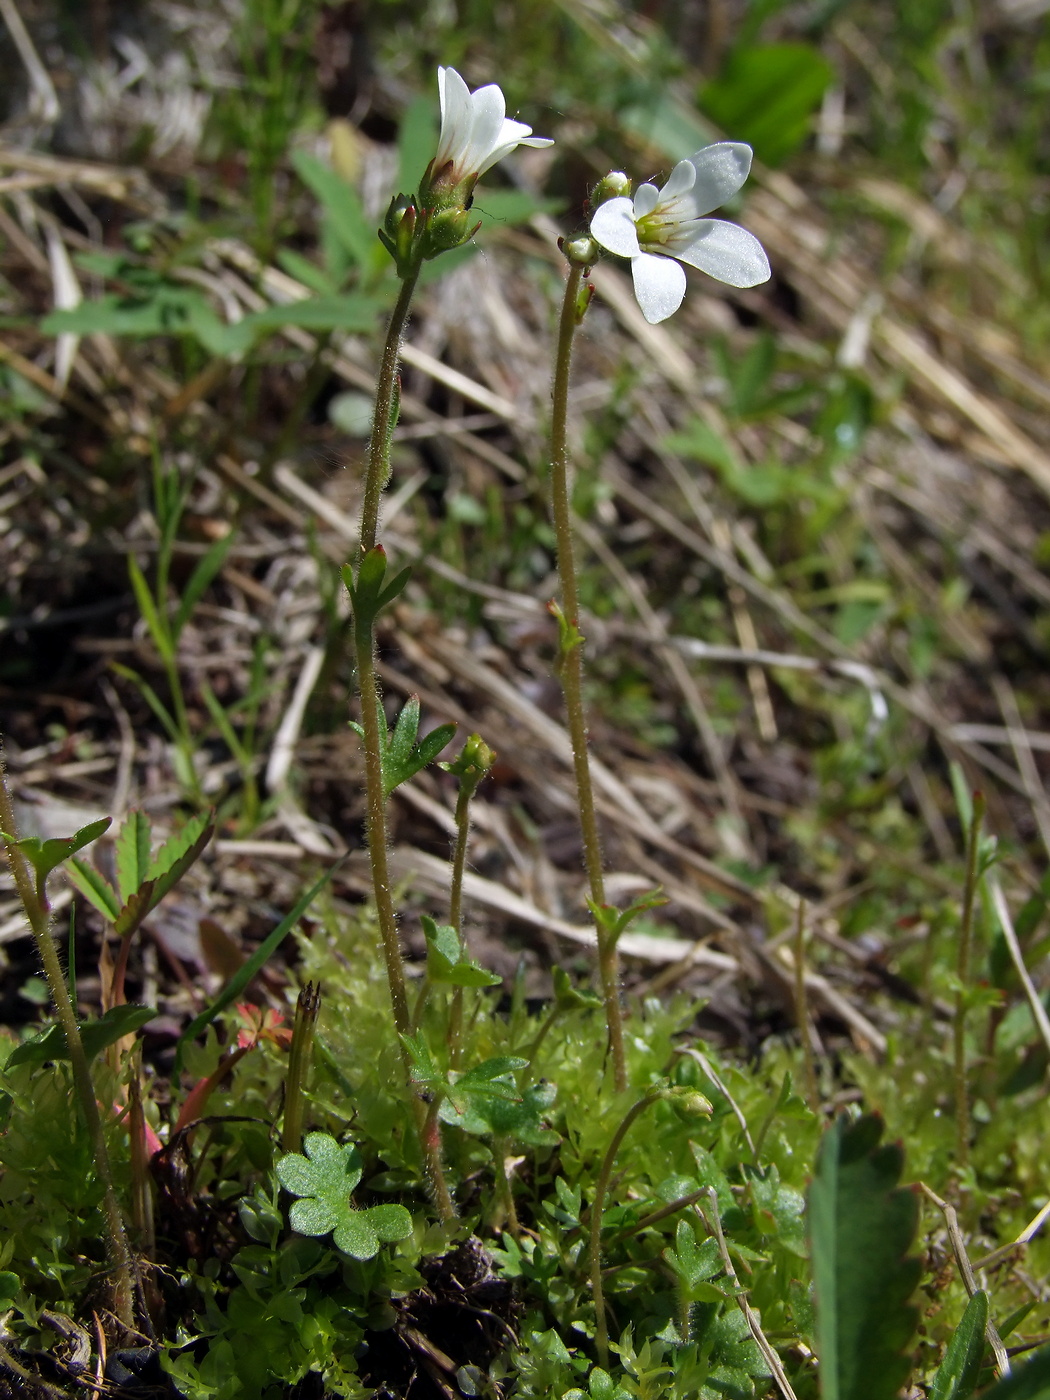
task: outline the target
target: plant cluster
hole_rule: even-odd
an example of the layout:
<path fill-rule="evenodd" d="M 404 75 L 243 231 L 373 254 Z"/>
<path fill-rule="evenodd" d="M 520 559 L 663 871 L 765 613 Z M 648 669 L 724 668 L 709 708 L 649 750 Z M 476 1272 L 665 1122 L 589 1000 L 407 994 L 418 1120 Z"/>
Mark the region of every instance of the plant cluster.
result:
<path fill-rule="evenodd" d="M 656 325 L 682 306 L 686 263 L 740 289 L 763 283 L 770 266 L 754 234 L 706 215 L 737 193 L 752 164 L 749 145 L 716 141 L 677 163 L 662 188 L 613 171 L 592 187 L 587 228 L 559 244 L 566 263 L 553 354 L 548 543 L 556 558 L 556 659 L 572 759 L 597 970 L 594 990 L 556 966 L 551 999 L 536 1009 L 521 977 L 506 991 L 470 948 L 464 910 L 473 800 L 499 757 L 478 732 L 440 764 L 457 788 L 448 912 L 422 916 L 425 963 L 405 962 L 388 828 L 391 794 L 452 751 L 454 724 L 425 729 L 418 696 L 392 711 L 380 688 L 379 631 L 413 577 L 384 545 L 383 508 L 401 403 L 400 355 L 414 293 L 432 263 L 455 256 L 478 232 L 473 207 L 478 179 L 517 147 L 550 145 L 510 118 L 499 86 L 471 90 L 451 67 L 438 69 L 441 119 L 435 155 L 411 190 L 391 199 L 379 236 L 397 276 L 376 264 L 360 207 L 331 170 L 303 155 L 297 170 L 324 208 L 328 257 L 300 301 L 225 327 L 183 282 L 127 261 L 106 266 L 144 294 L 128 315 L 170 314 L 211 355 L 243 354 L 276 325 L 327 334 L 390 310 L 369 428 L 357 546 L 344 568 L 364 770 L 371 904 L 349 916 L 328 899 L 325 872 L 180 1033 L 162 1075 L 138 1036 L 157 1012 L 127 1001 L 127 965 L 149 917 L 200 859 L 216 829 L 196 768 L 194 728 L 178 669 L 179 641 L 230 549 L 226 537 L 206 548 L 171 604 L 173 547 L 189 496 L 175 474 L 155 468 L 156 559 L 152 577 L 130 557 L 131 588 L 167 680 L 167 701 L 137 671 L 122 668 L 168 735 L 190 817 L 157 848 L 148 815 L 134 810 L 119 826 L 108 871 L 99 821 L 60 839 L 22 835 L 0 771 L 0 836 L 47 982 L 55 1023 L 20 1042 L 0 1038 L 0 1376 L 32 1394 L 132 1393 L 139 1380 L 193 1400 L 384 1394 L 615 1400 L 891 1399 L 907 1385 L 938 1400 L 1043 1400 L 1050 1395 L 1050 1347 L 1026 1338 L 1015 1360 L 1006 1343 L 1045 1294 L 1014 1267 L 1047 1213 L 1030 1210 L 1043 1160 L 1046 1007 L 1028 971 L 1050 889 L 1033 891 L 1015 926 L 1001 888 L 999 851 L 985 829 L 985 799 L 956 774 L 957 817 L 967 845 L 954 966 L 926 965 L 920 999 L 951 1031 L 918 1046 L 891 1037 L 892 1091 L 861 1055 L 816 1063 L 810 1046 L 804 909 L 798 909 L 792 965 L 801 1051 L 770 1050 L 758 1065 L 735 1064 L 697 1038 L 695 1001 L 644 996 L 624 1007 L 621 940 L 651 926 L 662 892 L 611 899 L 589 743 L 589 684 L 568 421 L 574 336 L 594 302 L 590 272 L 604 250 L 627 260 L 642 316 Z M 61 964 L 49 878 L 61 868 L 104 923 L 98 1015 L 79 1015 L 76 937 Z M 782 467 L 745 466 L 713 428 L 696 418 L 669 444 L 714 468 L 729 491 L 774 513 L 798 502 Z M 242 776 L 244 829 L 251 830 L 262 802 L 255 776 L 263 670 L 256 666 L 248 699 L 233 716 L 204 681 L 204 706 Z M 866 415 L 863 390 L 843 373 L 826 393 L 826 481 L 815 468 L 809 530 L 843 504 L 832 470 L 844 427 Z M 732 412 L 743 418 L 769 407 L 772 344 L 761 340 L 743 364 L 724 356 Z M 260 973 L 294 933 L 301 986 L 292 1022 L 260 1003 Z M 55 333 L 141 332 L 112 301 L 53 316 Z M 970 1230 L 994 1234 L 995 1247 L 972 1261 L 953 1197 Z M 273 209 L 259 178 L 252 195 L 268 237 Z M 711 84 L 712 110 L 729 103 L 726 78 Z M 922 1211 L 930 1222 L 926 1255 L 916 1244 Z M 884 1118 L 909 1146 L 883 1142 Z M 839 614 L 844 632 L 872 620 Z M 271 136 L 257 159 L 273 170 Z"/>

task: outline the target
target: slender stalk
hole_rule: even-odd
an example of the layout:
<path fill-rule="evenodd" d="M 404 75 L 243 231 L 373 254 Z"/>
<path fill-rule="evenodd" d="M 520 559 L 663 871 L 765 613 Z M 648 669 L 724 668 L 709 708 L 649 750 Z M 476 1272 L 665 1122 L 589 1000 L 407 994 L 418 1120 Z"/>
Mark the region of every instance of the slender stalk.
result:
<path fill-rule="evenodd" d="M 551 507 L 555 530 L 564 622 L 578 637 L 579 605 L 573 541 L 567 438 L 567 415 L 572 349 L 583 268 L 571 262 L 560 317 L 554 369 L 551 438 Z M 582 640 L 570 635 L 569 644 L 563 644 L 560 671 L 572 747 L 585 862 L 592 902 L 601 907 L 605 902 L 602 856 L 588 754 L 587 724 L 583 693 Z M 616 1090 L 621 1091 L 627 1086 L 619 981 L 619 965 L 616 937 L 597 927 L 599 966 Z"/>
<path fill-rule="evenodd" d="M 386 814 L 386 796 L 383 779 L 381 738 L 378 715 L 380 699 L 376 674 L 374 617 L 354 619 L 354 634 L 365 756 L 367 835 L 374 895 L 395 1026 L 399 1038 L 406 1077 L 411 1087 L 411 1058 L 402 1038 L 413 1032 L 390 882 Z M 359 559 L 376 546 L 381 495 L 389 477 L 390 439 L 397 412 L 399 351 L 421 263 L 417 263 L 404 279 L 390 320 L 378 376 L 361 514 Z M 443 1220 L 455 1217 L 456 1211 L 442 1168 L 439 1122 L 434 1104 L 429 1109 L 410 1086 L 413 1115 L 435 1203 Z"/>
<path fill-rule="evenodd" d="M 57 1017 L 62 1028 L 70 1058 L 76 1092 L 92 1144 L 96 1167 L 103 1184 L 103 1205 L 111 1263 L 114 1271 L 114 1311 L 125 1326 L 133 1326 L 132 1306 L 134 1266 L 115 1186 L 109 1155 L 89 1066 L 66 981 L 52 934 L 46 894 L 42 884 L 34 884 L 29 863 L 22 851 L 14 844 L 8 844 L 7 853 L 15 884 L 37 946 Z M 17 837 L 13 807 L 7 787 L 2 754 L 0 752 L 0 827 L 13 838 Z"/>
<path fill-rule="evenodd" d="M 476 786 L 461 780 L 455 811 L 456 835 L 452 864 L 449 911 L 449 923 L 456 931 L 465 950 L 466 942 L 462 929 L 462 890 L 470 826 L 470 801 Z M 462 1051 L 462 1038 L 464 989 L 457 985 L 453 990 L 449 1017 L 448 1038 L 450 1068 L 457 1069 Z"/>
<path fill-rule="evenodd" d="M 360 546 L 362 555 L 374 547 L 376 542 L 381 495 L 389 477 L 389 450 L 392 419 L 397 391 L 400 346 L 419 272 L 418 265 L 403 281 L 389 324 L 378 377 L 360 522 Z"/>
<path fill-rule="evenodd" d="M 649 1091 L 629 1109 L 613 1135 L 602 1163 L 595 1187 L 595 1193 L 590 1215 L 589 1258 L 592 1293 L 596 1314 L 596 1328 L 595 1337 L 599 1363 L 605 1369 L 608 1365 L 608 1333 L 602 1280 L 600 1239 L 604 1203 L 618 1150 L 628 1130 L 641 1113 L 653 1103 L 666 1096 L 666 1089 L 662 1087 Z"/>
<path fill-rule="evenodd" d="M 963 902 L 960 925 L 957 965 L 957 983 L 953 1016 L 954 1078 L 956 1110 L 957 1158 L 960 1168 L 965 1169 L 969 1161 L 970 1115 L 966 1063 L 965 1032 L 966 1004 L 970 980 L 973 924 L 975 901 L 979 880 L 979 842 L 985 807 L 984 795 L 977 791 L 973 795 L 971 818 L 967 835 L 966 868 Z"/>
<path fill-rule="evenodd" d="M 796 1018 L 799 1030 L 807 1101 L 810 1108 L 815 1114 L 819 1114 L 820 1100 L 808 1010 L 805 974 L 806 968 L 805 901 L 800 901 L 798 907 L 793 951 L 794 971 L 794 995 Z"/>
<path fill-rule="evenodd" d="M 308 982 L 301 990 L 297 999 L 286 1080 L 284 1114 L 282 1129 L 282 1147 L 287 1152 L 300 1152 L 304 1118 L 304 1095 L 307 1073 L 312 1057 L 315 1028 L 321 1000 L 319 986 Z"/>

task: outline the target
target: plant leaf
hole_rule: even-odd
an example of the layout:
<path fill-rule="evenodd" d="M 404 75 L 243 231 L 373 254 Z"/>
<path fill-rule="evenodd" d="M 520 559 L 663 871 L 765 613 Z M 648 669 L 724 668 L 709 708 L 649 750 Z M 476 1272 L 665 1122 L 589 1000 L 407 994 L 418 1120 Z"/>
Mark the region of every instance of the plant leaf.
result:
<path fill-rule="evenodd" d="M 918 1204 L 915 1193 L 897 1187 L 904 1161 L 900 1145 L 879 1146 L 884 1124 L 872 1114 L 852 1122 L 843 1114 L 823 1137 L 809 1194 L 809 1226 L 816 1301 L 816 1336 L 820 1367 L 822 1400 L 893 1400 L 907 1378 L 909 1362 L 902 1354 L 915 1328 L 918 1313 L 908 1302 L 919 1280 L 920 1261 L 907 1255 L 917 1230 Z"/>
<path fill-rule="evenodd" d="M 298 1198 L 289 1209 L 289 1223 L 301 1234 L 319 1236 L 333 1231 L 335 1247 L 357 1259 L 370 1259 L 377 1253 L 382 1242 L 405 1239 L 412 1229 L 412 1217 L 404 1207 L 392 1204 L 358 1210 L 352 1205 L 351 1194 L 360 1180 L 362 1171 L 360 1154 L 352 1144 L 340 1145 L 329 1134 L 314 1132 L 306 1135 L 304 1155 L 292 1152 L 277 1162 L 277 1175 L 283 1186 Z"/>
<path fill-rule="evenodd" d="M 148 815 L 137 809 L 128 813 L 116 838 L 115 848 L 119 895 L 125 905 L 141 888 L 149 876 L 151 857 L 151 827 Z"/>
<path fill-rule="evenodd" d="M 21 850 L 32 866 L 39 880 L 43 880 L 57 867 L 106 831 L 111 823 L 111 818 L 102 818 L 83 827 L 70 837 L 44 839 L 36 837 L 16 838 L 5 832 L 0 832 L 0 836 L 9 845 Z"/>
<path fill-rule="evenodd" d="M 80 1033 L 86 1056 L 91 1060 L 110 1045 L 133 1032 L 156 1017 L 157 1013 L 153 1008 L 131 1004 L 125 1004 L 112 1008 L 99 1018 L 80 1023 Z M 7 1064 L 12 1066 L 20 1063 L 39 1064 L 70 1059 L 64 1032 L 60 1024 L 53 1024 L 41 1035 L 16 1047 L 8 1057 Z"/>
<path fill-rule="evenodd" d="M 317 895 L 340 867 L 338 862 L 327 869 L 229 980 L 216 999 L 195 1018 L 181 1035 L 177 1044 L 173 1072 L 176 1076 L 180 1070 L 185 1047 L 213 1022 L 220 1013 L 239 996 L 280 945 L 289 932 L 297 923 Z"/>
<path fill-rule="evenodd" d="M 73 858 L 70 862 L 66 873 L 77 890 L 89 900 L 100 913 L 112 922 L 120 912 L 120 901 L 110 882 L 93 866 L 81 859 Z"/>
<path fill-rule="evenodd" d="M 1050 1346 L 1044 1346 L 1026 1363 L 982 1393 L 980 1400 L 1050 1400 Z"/>
<path fill-rule="evenodd" d="M 985 1331 L 988 1315 L 988 1294 L 979 1289 L 969 1300 L 966 1310 L 950 1341 L 929 1393 L 929 1400 L 969 1400 L 976 1388 L 985 1347 Z"/>

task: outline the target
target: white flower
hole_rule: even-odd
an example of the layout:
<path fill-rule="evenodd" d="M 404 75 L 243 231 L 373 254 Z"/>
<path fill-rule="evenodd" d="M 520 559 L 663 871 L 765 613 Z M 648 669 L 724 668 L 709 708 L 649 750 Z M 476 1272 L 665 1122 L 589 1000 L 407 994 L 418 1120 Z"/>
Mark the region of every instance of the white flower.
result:
<path fill-rule="evenodd" d="M 530 126 L 507 118 L 505 98 L 498 85 L 492 84 L 480 88 L 471 94 L 465 82 L 455 69 L 438 67 L 438 78 L 441 115 L 441 125 L 438 151 L 432 166 L 435 176 L 451 163 L 451 173 L 444 177 L 450 185 L 457 185 L 465 179 L 477 178 L 519 146 L 544 147 L 554 144 L 551 139 L 532 136 Z"/>
<path fill-rule="evenodd" d="M 600 205 L 590 223 L 592 236 L 608 251 L 630 259 L 636 297 L 647 322 L 657 324 L 676 312 L 684 297 L 687 277 L 679 263 L 687 263 L 734 287 L 752 287 L 769 279 L 769 261 L 758 239 L 737 224 L 701 217 L 721 205 L 741 188 L 749 173 L 753 150 L 744 143 L 719 142 L 678 163 L 662 189 L 648 183 L 640 186 L 633 199 L 618 196 Z"/>

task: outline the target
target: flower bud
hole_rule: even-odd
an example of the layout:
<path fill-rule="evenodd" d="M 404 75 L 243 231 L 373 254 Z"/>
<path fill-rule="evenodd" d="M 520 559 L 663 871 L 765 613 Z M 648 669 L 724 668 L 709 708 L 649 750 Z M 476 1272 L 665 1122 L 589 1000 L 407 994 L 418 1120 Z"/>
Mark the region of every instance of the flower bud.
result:
<path fill-rule="evenodd" d="M 591 205 L 596 208 L 614 198 L 630 196 L 631 190 L 631 180 L 624 172 L 614 171 L 608 174 L 595 186 L 590 199 Z"/>
<path fill-rule="evenodd" d="M 591 267 L 599 258 L 600 252 L 598 245 L 589 235 L 584 235 L 568 240 L 564 239 L 560 241 L 560 248 L 564 255 L 571 264 L 587 268 Z"/>
<path fill-rule="evenodd" d="M 400 276 L 404 277 L 409 272 L 414 261 L 414 249 L 417 219 L 417 210 L 412 197 L 400 194 L 392 199 L 385 216 L 383 229 L 379 231 L 380 240 L 394 259 Z"/>

